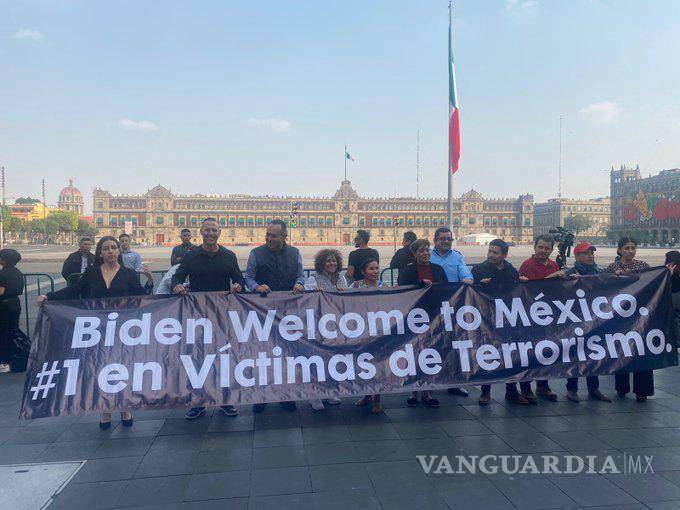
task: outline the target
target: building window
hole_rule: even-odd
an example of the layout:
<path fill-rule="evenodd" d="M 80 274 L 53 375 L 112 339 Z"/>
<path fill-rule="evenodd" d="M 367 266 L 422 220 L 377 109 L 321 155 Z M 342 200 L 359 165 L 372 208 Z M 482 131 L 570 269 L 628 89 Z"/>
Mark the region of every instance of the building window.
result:
<path fill-rule="evenodd" d="M 412 227 L 414 225 L 414 221 L 413 218 L 408 218 L 407 223 L 409 227 Z"/>
<path fill-rule="evenodd" d="M 244 226 L 244 219 L 243 217 L 239 217 L 237 222 L 238 224 L 238 226 Z"/>
<path fill-rule="evenodd" d="M 300 217 L 300 225 L 304 227 L 307 223 L 307 219 L 306 217 L 302 217 L 301 219 Z"/>
<path fill-rule="evenodd" d="M 221 227 L 222 226 L 226 226 L 226 218 L 222 217 L 221 217 L 219 221 Z"/>
<path fill-rule="evenodd" d="M 380 225 L 383 226 L 385 225 L 385 218 L 380 218 Z"/>
<path fill-rule="evenodd" d="M 359 226 L 365 226 L 365 219 L 366 218 L 363 217 L 359 218 Z M 345 225 L 349 224 L 349 218 L 343 218 L 343 224 Z"/>
<path fill-rule="evenodd" d="M 476 218 L 472 217 L 468 219 L 468 222 L 471 226 L 472 225 L 476 223 Z"/>
<path fill-rule="evenodd" d="M 110 220 L 110 226 L 115 227 L 117 226 L 117 218 L 113 217 L 111 217 Z"/>
<path fill-rule="evenodd" d="M 235 219 L 234 217 L 230 217 L 229 220 L 229 224 L 230 226 L 234 226 L 235 224 Z"/>
<path fill-rule="evenodd" d="M 440 226 L 444 226 L 445 224 L 445 219 L 443 218 L 441 218 L 439 222 Z M 458 225 L 460 224 L 460 220 L 457 218 L 455 219 L 454 220 L 454 225 Z"/>
<path fill-rule="evenodd" d="M 421 222 L 421 218 L 416 218 L 416 226 L 421 226 L 422 220 Z"/>
<path fill-rule="evenodd" d="M 348 225 L 350 224 L 350 220 L 349 217 L 343 217 L 343 225 Z M 363 220 L 365 219 L 361 218 L 360 221 L 361 225 L 364 225 Z"/>
<path fill-rule="evenodd" d="M 430 225 L 430 218 L 425 218 L 424 223 L 425 226 L 429 227 Z"/>
<path fill-rule="evenodd" d="M 387 226 L 392 226 L 392 222 L 393 222 L 391 218 L 388 218 L 387 221 Z"/>
<path fill-rule="evenodd" d="M 333 226 L 333 217 L 329 216 L 327 217 L 326 218 L 326 226 Z"/>
<path fill-rule="evenodd" d="M 257 224 L 258 226 L 262 226 L 264 223 L 264 218 L 262 217 L 258 217 L 257 220 Z"/>
<path fill-rule="evenodd" d="M 377 226 L 378 224 L 378 220 L 377 218 L 373 218 L 372 220 L 372 224 L 373 226 Z"/>
<path fill-rule="evenodd" d="M 185 226 L 186 222 L 186 218 L 184 217 L 178 217 L 178 225 L 181 226 Z"/>
<path fill-rule="evenodd" d="M 484 223 L 485 226 L 490 226 L 491 222 L 490 218 L 485 218 Z"/>
<path fill-rule="evenodd" d="M 319 217 L 318 220 L 318 226 L 323 226 L 325 221 L 323 217 Z"/>
<path fill-rule="evenodd" d="M 525 218 L 524 224 L 526 225 L 524 226 L 529 226 L 531 225 L 531 221 L 530 218 Z"/>
<path fill-rule="evenodd" d="M 191 217 L 190 222 L 192 226 L 196 226 L 198 223 L 198 219 L 195 217 Z"/>
<path fill-rule="evenodd" d="M 103 226 L 103 218 L 99 217 L 96 220 L 97 227 L 98 226 Z"/>
<path fill-rule="evenodd" d="M 247 220 L 247 225 L 249 226 L 253 226 L 254 222 L 253 218 L 252 217 L 248 217 Z"/>
<path fill-rule="evenodd" d="M 309 226 L 314 226 L 315 224 L 315 219 L 314 217 L 310 217 L 309 220 Z"/>
<path fill-rule="evenodd" d="M 494 226 L 498 226 L 498 218 L 493 218 L 492 221 L 492 225 Z"/>
<path fill-rule="evenodd" d="M 163 225 L 164 221 L 163 217 L 159 217 L 161 216 L 157 217 L 156 216 L 156 221 L 155 221 L 157 225 Z"/>

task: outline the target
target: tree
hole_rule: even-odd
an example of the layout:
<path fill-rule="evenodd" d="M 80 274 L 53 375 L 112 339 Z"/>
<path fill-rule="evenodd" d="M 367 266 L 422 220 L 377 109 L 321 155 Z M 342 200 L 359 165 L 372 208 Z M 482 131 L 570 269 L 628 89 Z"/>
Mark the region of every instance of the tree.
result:
<path fill-rule="evenodd" d="M 580 214 L 567 216 L 564 221 L 564 227 L 576 233 L 582 232 L 587 230 L 591 227 L 593 223 L 591 219 L 587 216 Z"/>
<path fill-rule="evenodd" d="M 72 211 L 53 210 L 47 217 L 46 221 L 55 225 L 56 231 L 60 233 L 72 233 L 76 231 L 78 227 L 78 215 Z"/>
<path fill-rule="evenodd" d="M 80 237 L 86 236 L 93 237 L 98 234 L 98 230 L 88 222 L 82 219 L 78 219 L 78 223 L 76 233 Z"/>
<path fill-rule="evenodd" d="M 41 203 L 41 200 L 32 198 L 30 197 L 20 197 L 15 200 L 15 204 L 25 205 L 28 204 L 36 204 Z"/>

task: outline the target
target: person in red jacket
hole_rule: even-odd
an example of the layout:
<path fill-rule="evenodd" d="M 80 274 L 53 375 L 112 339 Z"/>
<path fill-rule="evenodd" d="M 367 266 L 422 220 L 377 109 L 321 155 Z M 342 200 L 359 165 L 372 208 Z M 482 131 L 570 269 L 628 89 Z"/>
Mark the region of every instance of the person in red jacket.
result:
<path fill-rule="evenodd" d="M 519 275 L 531 280 L 560 277 L 559 268 L 556 262 L 549 258 L 554 249 L 554 237 L 548 234 L 536 236 L 534 246 L 534 254 L 529 258 L 524 261 L 519 270 Z M 557 401 L 557 396 L 550 388 L 547 380 L 538 380 L 536 386 L 536 394 L 548 400 L 553 401 Z M 521 395 L 532 403 L 536 403 L 536 398 L 531 388 L 531 381 L 525 381 L 520 383 Z"/>

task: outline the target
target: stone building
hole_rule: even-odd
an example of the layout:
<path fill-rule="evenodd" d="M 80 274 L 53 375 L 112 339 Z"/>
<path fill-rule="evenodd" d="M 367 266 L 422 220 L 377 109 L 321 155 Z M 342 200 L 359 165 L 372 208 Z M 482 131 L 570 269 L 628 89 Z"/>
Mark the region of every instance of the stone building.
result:
<path fill-rule="evenodd" d="M 591 222 L 591 227 L 587 230 L 578 233 L 579 237 L 605 237 L 609 229 L 610 217 L 610 201 L 608 197 L 584 200 L 578 199 L 555 198 L 543 203 L 537 203 L 534 207 L 534 223 L 536 235 L 543 234 L 558 226 L 564 227 L 566 217 L 581 215 L 587 217 Z"/>
<path fill-rule="evenodd" d="M 84 207 L 83 197 L 80 191 L 73 186 L 73 181 L 69 179 L 69 186 L 60 191 L 56 209 L 75 212 L 78 216 L 82 216 Z"/>
<path fill-rule="evenodd" d="M 633 235 L 640 243 L 669 243 L 674 244 L 680 242 L 680 168 L 661 170 L 657 175 L 642 178 L 639 167 L 633 168 L 622 166 L 617 170 L 611 169 L 610 176 L 611 206 L 611 230 L 614 237 L 622 235 Z"/>
<path fill-rule="evenodd" d="M 221 243 L 230 245 L 263 243 L 266 224 L 276 218 L 289 222 L 293 203 L 297 203 L 296 227 L 289 229 L 293 244 L 334 245 L 351 243 L 358 227 L 371 231 L 373 244 L 393 244 L 395 237 L 399 243 L 405 230 L 414 230 L 419 237 L 432 238 L 435 230 L 446 223 L 446 200 L 439 198 L 369 198 L 360 196 L 346 179 L 332 197 L 298 197 L 231 195 L 178 195 L 159 185 L 142 194 L 114 195 L 105 190 L 95 189 L 93 195 L 93 216 L 100 235 L 118 235 L 126 226 L 131 227 L 133 238 L 138 242 L 160 245 L 178 243 L 180 228 L 190 228 L 196 241 L 201 220 L 206 217 L 216 217 L 222 228 Z M 533 236 L 533 196 L 524 195 L 511 199 L 486 199 L 472 189 L 454 201 L 454 235 L 459 239 L 466 234 L 486 232 L 517 243 L 530 243 Z"/>

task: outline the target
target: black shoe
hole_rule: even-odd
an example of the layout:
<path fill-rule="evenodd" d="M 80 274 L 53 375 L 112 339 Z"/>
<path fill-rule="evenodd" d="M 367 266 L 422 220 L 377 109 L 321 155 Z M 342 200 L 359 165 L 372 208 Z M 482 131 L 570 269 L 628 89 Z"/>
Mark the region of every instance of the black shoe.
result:
<path fill-rule="evenodd" d="M 198 418 L 206 412 L 206 407 L 196 407 L 191 409 L 185 414 L 185 418 L 188 420 L 193 420 Z"/>
<path fill-rule="evenodd" d="M 464 397 L 468 397 L 469 393 L 466 389 L 462 388 L 448 388 L 447 393 Z"/>
<path fill-rule="evenodd" d="M 253 413 L 260 413 L 263 411 L 264 411 L 266 404 L 264 403 L 256 403 L 258 404 L 253 404 L 252 409 Z"/>
<path fill-rule="evenodd" d="M 133 425 L 134 421 L 135 420 L 131 417 L 130 419 L 122 419 L 121 421 L 122 425 L 126 427 L 130 427 Z"/>
<path fill-rule="evenodd" d="M 285 401 L 280 403 L 281 407 L 286 410 L 289 411 L 295 411 L 297 408 L 295 401 Z"/>
<path fill-rule="evenodd" d="M 99 422 L 99 426 L 100 430 L 108 430 L 111 426 L 111 421 L 107 421 L 109 422 Z"/>
<path fill-rule="evenodd" d="M 236 417 L 238 413 L 235 407 L 231 405 L 222 405 L 224 406 L 220 406 L 220 411 L 225 415 L 229 417 Z"/>

